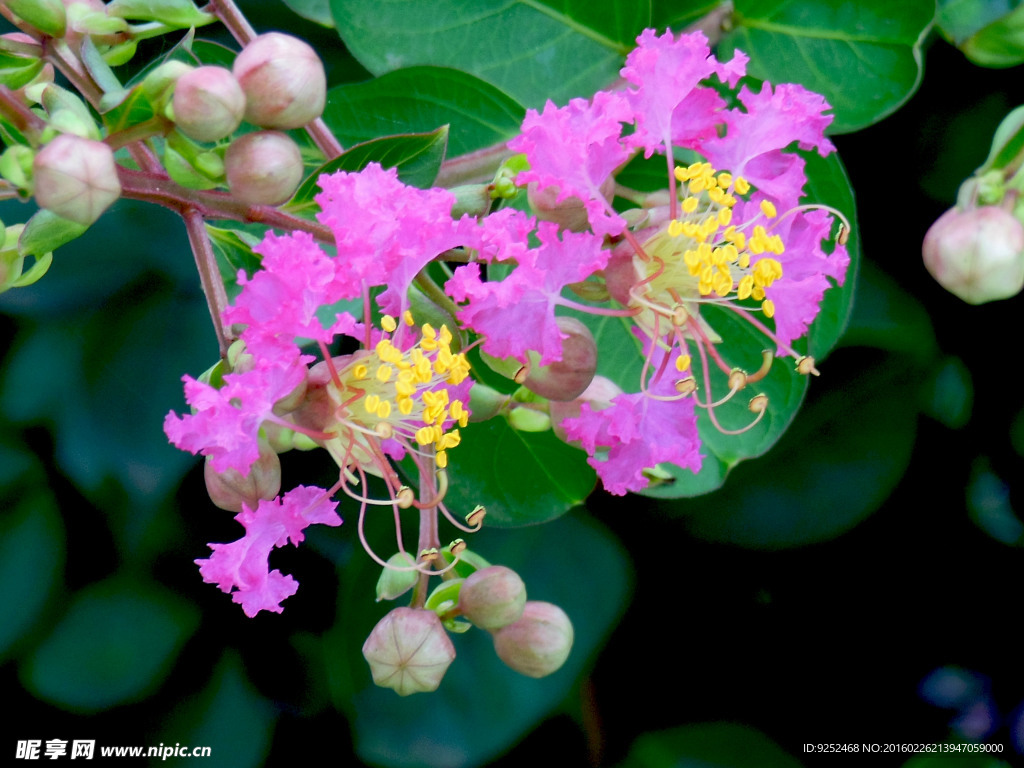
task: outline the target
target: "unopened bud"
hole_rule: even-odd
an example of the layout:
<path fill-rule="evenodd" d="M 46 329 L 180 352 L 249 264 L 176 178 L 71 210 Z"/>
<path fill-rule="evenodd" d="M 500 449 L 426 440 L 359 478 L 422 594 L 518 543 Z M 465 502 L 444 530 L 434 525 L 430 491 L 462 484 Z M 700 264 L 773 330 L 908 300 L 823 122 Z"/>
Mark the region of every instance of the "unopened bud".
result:
<path fill-rule="evenodd" d="M 1010 297 L 1020 292 L 1024 284 L 1024 227 L 1012 214 L 1000 207 L 984 206 L 967 210 L 952 207 L 933 224 L 924 238 L 923 255 L 926 268 L 943 287 L 970 304 L 978 304 Z"/>
<path fill-rule="evenodd" d="M 392 688 L 401 696 L 436 690 L 455 656 L 455 650 L 436 613 L 426 610 L 401 607 L 392 610 L 375 626 L 363 646 L 363 655 L 369 664 L 374 683 L 378 686 Z"/>
<path fill-rule="evenodd" d="M 505 664 L 516 671 L 528 676 L 538 678 L 546 676 L 558 670 L 568 658 L 574 639 L 573 627 L 568 617 L 562 609 L 550 603 L 529 600 L 525 605 L 522 617 L 514 623 L 497 630 L 493 634 L 496 653 Z"/>
<path fill-rule="evenodd" d="M 240 85 L 229 69 L 216 66 L 202 66 L 180 75 L 177 80 L 173 97 L 173 118 L 179 130 L 187 136 L 198 141 L 211 142 L 225 138 L 238 128 L 244 115 L 246 100 Z"/>
<path fill-rule="evenodd" d="M 583 202 L 579 197 L 571 196 L 557 202 L 560 191 L 557 186 L 548 186 L 539 192 L 535 181 L 528 184 L 528 200 L 531 208 L 539 220 L 556 222 L 560 228 L 576 232 L 585 231 L 589 226 L 588 214 Z M 609 176 L 601 185 L 601 193 L 605 198 L 610 200 L 614 193 L 615 177 Z"/>
<path fill-rule="evenodd" d="M 514 571 L 504 566 L 492 566 L 473 572 L 464 582 L 459 593 L 459 608 L 464 616 L 476 626 L 488 630 L 495 630 L 521 619 L 526 601 L 526 588 L 520 576 Z"/>
<path fill-rule="evenodd" d="M 562 359 L 545 366 L 537 364 L 538 357 L 535 352 L 529 351 L 531 364 L 524 383 L 526 387 L 537 394 L 550 400 L 571 401 L 583 393 L 593 380 L 597 366 L 597 346 L 590 329 L 575 317 L 559 316 L 556 321 L 562 336 Z"/>
<path fill-rule="evenodd" d="M 281 465 L 277 454 L 268 443 L 261 441 L 259 447 L 259 458 L 252 464 L 247 475 L 243 476 L 239 471 L 231 468 L 221 472 L 217 472 L 208 458 L 204 465 L 204 474 L 207 490 L 210 498 L 216 506 L 229 511 L 241 512 L 243 504 L 253 510 L 257 509 L 260 500 L 272 500 L 279 494 L 281 486 Z"/>
<path fill-rule="evenodd" d="M 6 5 L 9 10 L 36 29 L 48 36 L 58 38 L 63 37 L 66 30 L 66 10 L 62 0 L 6 0 Z"/>
<path fill-rule="evenodd" d="M 291 129 L 303 127 L 321 115 L 326 101 L 326 78 L 323 65 L 313 48 L 298 38 L 275 32 L 256 37 L 236 58 L 232 69 L 246 96 L 245 120 L 264 128 Z"/>
<path fill-rule="evenodd" d="M 225 156 L 225 172 L 230 190 L 240 201 L 252 205 L 276 205 L 286 202 L 293 194 L 301 181 L 304 170 L 300 150 L 294 141 L 286 134 L 274 131 L 262 131 L 244 135 L 230 144 Z"/>
<path fill-rule="evenodd" d="M 38 152 L 33 163 L 36 201 L 40 206 L 65 219 L 88 226 L 98 219 L 105 209 L 120 197 L 121 188 L 112 150 L 101 142 L 66 134 L 56 137 Z"/>

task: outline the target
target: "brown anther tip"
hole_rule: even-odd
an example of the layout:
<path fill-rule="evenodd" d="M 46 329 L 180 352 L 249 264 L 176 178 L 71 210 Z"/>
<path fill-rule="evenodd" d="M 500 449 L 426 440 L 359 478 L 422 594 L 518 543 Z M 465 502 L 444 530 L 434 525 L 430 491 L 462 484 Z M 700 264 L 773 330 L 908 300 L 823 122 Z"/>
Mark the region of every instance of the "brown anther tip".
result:
<path fill-rule="evenodd" d="M 673 312 L 672 321 L 675 326 L 681 326 L 685 324 L 689 318 L 689 313 L 682 305 L 678 305 L 673 308 Z"/>
<path fill-rule="evenodd" d="M 689 395 L 694 393 L 697 389 L 697 383 L 693 377 L 688 377 L 677 380 L 674 385 L 677 392 L 682 395 Z"/>
<path fill-rule="evenodd" d="M 402 486 L 398 491 L 396 495 L 396 502 L 399 508 L 406 509 L 411 507 L 415 500 L 415 495 L 412 489 L 407 486 Z"/>
<path fill-rule="evenodd" d="M 466 515 L 465 520 L 468 526 L 476 526 L 481 524 L 486 514 L 486 508 L 482 505 L 477 505 L 471 512 Z"/>
<path fill-rule="evenodd" d="M 456 539 L 450 543 L 449 548 L 452 555 L 458 555 L 464 551 L 467 547 L 466 543 L 462 538 Z"/>
<path fill-rule="evenodd" d="M 849 239 L 850 231 L 846 226 L 841 224 L 838 231 L 837 236 L 837 243 L 840 245 L 845 245 Z"/>
<path fill-rule="evenodd" d="M 530 372 L 530 368 L 528 365 L 524 365 L 516 372 L 513 378 L 514 382 L 521 385 L 525 382 L 528 377 Z"/>
<path fill-rule="evenodd" d="M 384 422 L 380 422 L 374 427 L 374 432 L 382 439 L 389 439 L 393 437 L 394 431 L 390 423 Z"/>
<path fill-rule="evenodd" d="M 811 356 L 805 356 L 798 359 L 796 365 L 796 371 L 803 375 L 809 375 L 819 376 L 820 373 L 815 366 L 815 359 Z"/>
<path fill-rule="evenodd" d="M 758 394 L 749 401 L 748 408 L 751 413 L 762 413 L 767 409 L 769 402 L 768 397 L 763 394 Z"/>
<path fill-rule="evenodd" d="M 746 372 L 735 367 L 730 373 L 728 379 L 728 384 L 730 389 L 738 391 L 743 389 L 746 385 L 748 376 Z"/>
<path fill-rule="evenodd" d="M 439 550 L 434 547 L 424 549 L 420 553 L 420 559 L 426 562 L 433 563 L 439 556 Z"/>

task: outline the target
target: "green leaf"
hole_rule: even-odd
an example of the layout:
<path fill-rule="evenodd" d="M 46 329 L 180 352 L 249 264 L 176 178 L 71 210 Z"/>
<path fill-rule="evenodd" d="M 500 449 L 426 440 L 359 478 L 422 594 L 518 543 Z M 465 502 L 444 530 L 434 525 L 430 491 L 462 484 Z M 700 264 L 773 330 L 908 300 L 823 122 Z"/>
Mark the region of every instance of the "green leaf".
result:
<path fill-rule="evenodd" d="M 903 383 L 918 372 L 905 357 L 888 356 L 872 365 L 860 364 L 861 372 L 846 381 L 832 376 L 826 392 L 804 408 L 778 444 L 766 457 L 737 467 L 723 488 L 700 498 L 659 506 L 666 513 L 681 515 L 690 531 L 703 539 L 757 549 L 787 548 L 828 540 L 849 530 L 877 509 L 900 480 L 910 460 L 916 433 L 917 410 L 906 399 Z"/>
<path fill-rule="evenodd" d="M 959 47 L 972 62 L 986 67 L 999 68 L 1011 67 L 1024 62 L 1024 6 L 1018 6 L 1016 9 L 979 30 L 964 41 Z"/>
<path fill-rule="evenodd" d="M 208 765 L 229 768 L 256 768 L 263 765 L 270 747 L 276 715 L 274 706 L 257 692 L 247 677 L 242 660 L 235 651 L 227 650 L 210 673 L 209 685 L 197 695 L 185 697 L 161 727 L 161 741 L 168 745 L 177 743 L 207 746 L 211 748 L 210 756 L 201 761 Z"/>
<path fill-rule="evenodd" d="M 651 19 L 648 26 L 660 32 L 670 27 L 674 30 L 680 30 L 699 21 L 717 10 L 722 9 L 723 5 L 719 0 L 651 0 Z"/>
<path fill-rule="evenodd" d="M 160 22 L 174 28 L 186 29 L 210 24 L 216 21 L 216 16 L 200 11 L 191 0 L 114 0 L 107 5 L 106 10 L 108 15 L 132 20 Z"/>
<path fill-rule="evenodd" d="M 81 236 L 89 227 L 85 225 L 65 219 L 45 209 L 41 209 L 32 216 L 27 223 L 19 239 L 18 247 L 19 255 L 42 257 L 59 247 Z"/>
<path fill-rule="evenodd" d="M 359 0 L 331 0 L 331 8 L 337 29 L 354 56 L 376 76 L 403 67 L 426 64 L 459 68 L 495 85 L 528 107 L 541 107 L 548 98 L 562 104 L 572 97 L 587 96 L 615 81 L 626 54 L 650 19 L 650 2 L 642 1 L 625 3 L 612 0 L 486 0 L 469 5 L 459 0 L 391 0 L 368 4 Z"/>
<path fill-rule="evenodd" d="M 260 259 L 251 249 L 262 239 L 245 230 L 233 228 L 222 228 L 206 224 L 207 229 L 229 300 L 233 300 L 240 291 L 237 280 L 239 271 L 244 271 L 249 278 L 260 268 Z"/>
<path fill-rule="evenodd" d="M 329 0 L 284 0 L 286 6 L 298 15 L 306 19 L 314 22 L 326 27 L 334 27 L 334 22 L 330 10 L 330 5 Z"/>
<path fill-rule="evenodd" d="M 969 37 L 987 25 L 1008 14 L 1012 10 L 1021 5 L 1021 0 L 938 0 L 937 5 L 936 25 L 946 38 L 958 46 Z"/>
<path fill-rule="evenodd" d="M 391 72 L 368 82 L 338 86 L 329 91 L 323 119 L 343 144 L 351 144 L 391 134 L 433 131 L 443 125 L 450 125 L 449 155 L 457 156 L 509 140 L 518 133 L 525 111 L 520 104 L 497 88 L 469 74 L 452 69 L 433 67 L 412 67 Z"/>
<path fill-rule="evenodd" d="M 198 624 L 198 610 L 162 587 L 141 583 L 136 577 L 116 576 L 79 591 L 59 623 L 20 669 L 23 682 L 34 695 L 64 709 L 81 712 L 95 712 L 142 698 L 162 683 L 181 648 Z"/>
<path fill-rule="evenodd" d="M 551 432 L 527 433 L 513 430 L 504 419 L 499 417 L 461 429 L 462 443 L 449 452 L 449 496 L 466 506 L 464 514 L 480 503 L 488 509 L 485 524 L 507 527 L 533 524 L 555 519 L 581 503 L 594 488 L 597 476 L 587 463 L 585 453 L 560 441 Z"/>
<path fill-rule="evenodd" d="M 545 679 L 530 679 L 510 670 L 497 660 L 489 634 L 476 628 L 451 638 L 458 654 L 437 692 L 400 698 L 393 691 L 374 687 L 360 649 L 365 637 L 391 606 L 371 601 L 379 568 L 361 551 L 355 552 L 340 578 L 346 589 L 339 591 L 338 624 L 324 637 L 324 652 L 333 700 L 351 722 L 356 750 L 362 760 L 375 765 L 400 766 L 442 765 L 451 768 L 480 765 L 512 746 L 564 700 L 625 607 L 630 587 L 630 567 L 621 547 L 608 531 L 584 516 L 569 515 L 549 524 L 510 531 L 485 529 L 471 537 L 470 546 L 492 562 L 503 564 L 523 574 L 530 599 L 552 602 L 563 608 L 574 624 L 576 643 L 564 667 Z"/>
<path fill-rule="evenodd" d="M 916 91 L 922 76 L 922 44 L 934 16 L 934 0 L 913 0 L 896 4 L 885 0 L 864 0 L 854 4 L 841 0 L 826 0 L 814 3 L 798 3 L 787 0 L 737 0 L 732 29 L 721 41 L 718 57 L 727 60 L 736 48 L 750 55 L 749 75 L 776 83 L 795 82 L 825 96 L 837 115 L 829 131 L 843 133 L 858 130 L 879 121 L 902 105 Z"/>
<path fill-rule="evenodd" d="M 621 768 L 799 768 L 801 763 L 758 730 L 742 725 L 721 722 L 694 724 L 663 731 L 643 734 L 634 743 Z"/>
<path fill-rule="evenodd" d="M 11 89 L 16 90 L 29 83 L 37 76 L 44 66 L 43 60 L 29 57 L 15 55 L 5 51 L 0 51 L 0 83 Z"/>
<path fill-rule="evenodd" d="M 0 518 L 0 611 L 4 618 L 0 625 L 0 659 L 9 655 L 14 645 L 29 631 L 40 616 L 46 603 L 61 581 L 65 558 L 64 531 L 55 500 L 46 488 L 39 487 L 23 494 L 16 504 Z"/>
<path fill-rule="evenodd" d="M 351 147 L 338 157 L 317 168 L 300 186 L 286 208 L 293 213 L 316 207 L 314 198 L 320 191 L 317 181 L 322 174 L 343 171 L 355 172 L 364 169 L 370 162 L 376 162 L 385 168 L 397 167 L 399 179 L 406 184 L 423 188 L 431 186 L 444 159 L 449 127 L 443 126 L 430 133 L 390 136 L 365 142 Z"/>

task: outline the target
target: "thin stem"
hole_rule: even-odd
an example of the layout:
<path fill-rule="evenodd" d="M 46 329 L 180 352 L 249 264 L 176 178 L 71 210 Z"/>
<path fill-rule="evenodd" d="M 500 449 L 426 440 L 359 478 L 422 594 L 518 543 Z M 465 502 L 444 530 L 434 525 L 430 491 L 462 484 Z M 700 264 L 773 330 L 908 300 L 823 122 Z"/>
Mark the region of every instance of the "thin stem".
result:
<path fill-rule="evenodd" d="M 418 548 L 418 552 L 433 548 L 438 548 L 440 544 L 438 529 L 437 507 L 428 507 L 420 510 L 420 518 Z M 421 499 L 430 499 L 436 497 L 436 480 L 433 470 L 433 448 L 425 448 L 431 455 L 427 462 L 416 461 L 419 471 L 419 495 Z M 422 607 L 428 594 L 429 574 L 421 573 L 414 590 L 412 607 Z"/>
<path fill-rule="evenodd" d="M 8 86 L 0 84 L 0 114 L 10 122 L 20 133 L 37 134 L 41 133 L 46 126 L 46 121 L 26 107 Z"/>
<path fill-rule="evenodd" d="M 188 209 L 182 213 L 192 250 L 194 255 L 202 286 L 213 322 L 222 359 L 226 357 L 230 339 L 223 325 L 222 314 L 228 304 L 226 293 L 202 214 L 194 209 Z"/>
<path fill-rule="evenodd" d="M 415 283 L 431 301 L 454 317 L 457 311 L 456 305 L 426 273 L 425 271 L 421 271 L 414 279 Z"/>

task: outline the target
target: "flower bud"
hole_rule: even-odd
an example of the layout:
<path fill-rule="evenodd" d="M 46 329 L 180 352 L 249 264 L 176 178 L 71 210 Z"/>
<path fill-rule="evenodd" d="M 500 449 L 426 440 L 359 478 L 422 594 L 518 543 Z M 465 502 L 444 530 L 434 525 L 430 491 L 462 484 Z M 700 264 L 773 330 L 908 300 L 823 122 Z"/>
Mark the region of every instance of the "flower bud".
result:
<path fill-rule="evenodd" d="M 216 506 L 229 511 L 240 512 L 243 504 L 252 510 L 256 510 L 261 500 L 272 500 L 279 494 L 281 486 L 281 465 L 277 454 L 267 442 L 261 440 L 259 446 L 259 458 L 250 468 L 248 473 L 245 477 L 237 470 L 230 468 L 222 472 L 214 471 L 211 459 L 207 459 L 204 465 L 204 474 L 207 490 L 210 498 Z"/>
<path fill-rule="evenodd" d="M 559 316 L 556 321 L 562 334 L 562 359 L 545 366 L 537 365 L 538 355 L 532 351 L 528 353 L 531 363 L 523 385 L 532 391 L 550 400 L 567 401 L 575 400 L 589 385 L 596 374 L 597 360 L 597 346 L 590 329 L 575 317 Z"/>
<path fill-rule="evenodd" d="M 473 572 L 462 584 L 459 594 L 459 609 L 468 620 L 478 627 L 488 630 L 494 630 L 508 625 L 521 618 L 526 601 L 526 588 L 522 580 L 516 572 L 504 566 L 492 566 Z"/>
<path fill-rule="evenodd" d="M 560 202 L 556 202 L 560 189 L 555 186 L 545 187 L 542 191 L 538 191 L 536 182 L 532 182 L 527 186 L 528 199 L 531 209 L 539 220 L 556 222 L 560 228 L 579 233 L 589 228 L 588 214 L 581 199 L 575 196 L 568 197 Z M 614 193 L 615 177 L 609 176 L 602 184 L 600 190 L 604 197 L 610 200 Z"/>
<path fill-rule="evenodd" d="M 1016 295 L 1024 286 L 1024 226 L 1012 214 L 1000 207 L 983 206 L 966 210 L 952 208 L 942 215 L 931 227 L 924 238 L 923 255 L 926 268 L 943 287 L 970 304 L 979 304 Z"/>
<path fill-rule="evenodd" d="M 557 606 L 546 602 L 528 601 L 525 605 L 522 617 L 517 621 L 494 632 L 493 636 L 496 653 L 505 664 L 521 674 L 537 678 L 547 676 L 560 668 L 569 656 L 574 638 L 573 627 L 567 615 Z"/>
<path fill-rule="evenodd" d="M 59 38 L 64 36 L 66 29 L 66 10 L 62 0 L 6 0 L 6 4 L 10 11 L 47 36 Z"/>
<path fill-rule="evenodd" d="M 245 109 L 245 96 L 238 82 L 228 69 L 215 66 L 201 66 L 183 74 L 177 79 L 173 99 L 173 118 L 179 130 L 187 136 L 198 141 L 210 142 L 219 140 L 231 134 L 240 125 Z"/>
<path fill-rule="evenodd" d="M 455 650 L 436 613 L 427 610 L 401 607 L 392 610 L 375 626 L 363 646 L 363 655 L 369 664 L 374 682 L 378 686 L 392 688 L 401 696 L 436 690 L 455 656 Z"/>
<path fill-rule="evenodd" d="M 36 202 L 42 207 L 61 217 L 86 226 L 90 225 L 122 194 L 112 150 L 104 143 L 68 134 L 56 137 L 36 154 L 33 167 Z"/>
<path fill-rule="evenodd" d="M 256 37 L 236 58 L 232 69 L 246 96 L 245 120 L 264 128 L 291 129 L 303 127 L 321 115 L 326 101 L 326 77 L 322 63 L 313 48 L 298 38 L 280 33 L 273 32 Z"/>
<path fill-rule="evenodd" d="M 228 147 L 225 157 L 225 172 L 230 190 L 240 201 L 252 205 L 276 205 L 286 202 L 294 193 L 302 179 L 304 169 L 300 151 L 296 143 L 286 134 L 274 131 L 261 131 L 241 136 Z"/>

